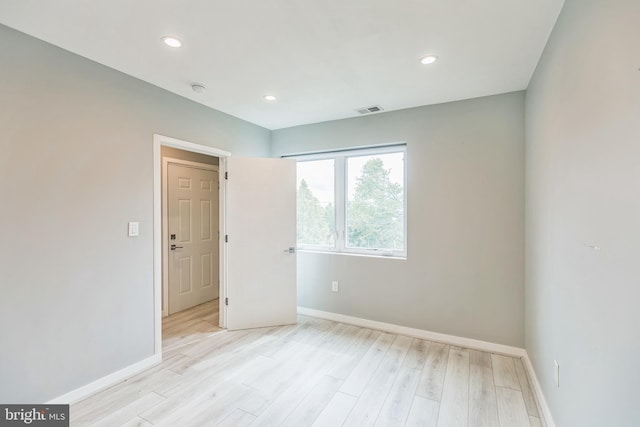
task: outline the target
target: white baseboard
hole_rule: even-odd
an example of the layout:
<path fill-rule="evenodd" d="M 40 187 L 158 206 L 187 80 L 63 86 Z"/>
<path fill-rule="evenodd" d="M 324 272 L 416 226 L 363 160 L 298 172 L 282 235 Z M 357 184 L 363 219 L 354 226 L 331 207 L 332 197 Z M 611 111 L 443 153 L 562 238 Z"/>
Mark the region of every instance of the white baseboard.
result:
<path fill-rule="evenodd" d="M 92 382 L 69 392 L 50 401 L 46 404 L 73 404 L 109 387 L 118 383 L 162 362 L 162 354 L 156 354 L 148 358 L 140 361 Z"/>
<path fill-rule="evenodd" d="M 392 324 L 317 310 L 299 306 L 297 310 L 299 314 L 382 331 L 409 336 L 426 340 L 439 342 L 451 345 L 511 356 L 521 358 L 527 371 L 540 408 L 541 416 L 546 427 L 556 427 L 540 385 L 526 350 L 522 348 L 509 346 L 478 340 L 439 333 Z"/>
<path fill-rule="evenodd" d="M 522 358 L 523 364 L 529 375 L 530 384 L 537 399 L 540 415 L 544 422 L 546 427 L 555 427 L 556 425 L 554 421 L 549 407 L 547 403 L 540 384 L 528 354 L 525 351 L 525 355 Z"/>
<path fill-rule="evenodd" d="M 304 307 L 298 307 L 298 313 L 304 315 L 353 325 L 397 334 L 405 335 L 417 338 L 444 343 L 457 346 L 517 357 L 523 357 L 526 353 L 525 349 L 478 340 L 450 335 L 397 325 L 376 321 L 312 309 Z"/>

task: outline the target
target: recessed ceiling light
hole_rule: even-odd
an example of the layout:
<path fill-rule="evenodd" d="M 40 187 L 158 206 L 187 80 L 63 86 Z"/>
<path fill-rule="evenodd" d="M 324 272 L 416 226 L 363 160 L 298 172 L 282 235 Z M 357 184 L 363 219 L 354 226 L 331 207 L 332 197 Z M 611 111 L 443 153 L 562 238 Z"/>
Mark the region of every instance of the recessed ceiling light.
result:
<path fill-rule="evenodd" d="M 438 57 L 434 55 L 430 55 L 423 58 L 422 58 L 420 62 L 425 65 L 432 64 L 438 60 Z"/>
<path fill-rule="evenodd" d="M 170 47 L 177 48 L 181 47 L 182 43 L 180 40 L 172 36 L 164 36 L 163 38 L 162 36 L 162 41 L 168 46 Z"/>
<path fill-rule="evenodd" d="M 264 95 L 264 97 L 263 98 L 268 101 L 275 101 L 277 99 L 276 96 L 272 95 Z"/>

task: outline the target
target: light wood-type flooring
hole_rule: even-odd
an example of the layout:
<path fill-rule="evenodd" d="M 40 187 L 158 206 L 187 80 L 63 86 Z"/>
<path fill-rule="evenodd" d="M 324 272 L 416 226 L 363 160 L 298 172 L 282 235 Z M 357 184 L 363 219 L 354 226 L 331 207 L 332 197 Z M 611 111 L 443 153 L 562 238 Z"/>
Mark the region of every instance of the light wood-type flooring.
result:
<path fill-rule="evenodd" d="M 162 330 L 163 344 L 163 352 L 178 346 L 201 340 L 216 332 L 224 330 L 218 327 L 219 321 L 219 299 L 214 300 L 180 312 L 176 313 L 170 316 L 163 318 Z"/>
<path fill-rule="evenodd" d="M 72 406 L 71 426 L 166 426 L 177 427 L 200 426 L 289 426 L 293 427 L 314 426 L 495 426 L 499 427 L 542 426 L 526 372 L 520 359 L 493 354 L 299 315 L 297 325 L 230 332 L 217 327 L 217 300 L 165 318 L 163 325 L 163 360 L 161 364 Z"/>

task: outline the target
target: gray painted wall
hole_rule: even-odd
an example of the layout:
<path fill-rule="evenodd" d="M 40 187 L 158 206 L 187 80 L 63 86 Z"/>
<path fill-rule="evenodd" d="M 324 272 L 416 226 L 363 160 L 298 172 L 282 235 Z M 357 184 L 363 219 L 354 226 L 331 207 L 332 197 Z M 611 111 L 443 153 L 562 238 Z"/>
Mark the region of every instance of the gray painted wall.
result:
<path fill-rule="evenodd" d="M 44 402 L 153 355 L 152 213 L 153 193 L 152 133 L 158 133 L 231 151 L 235 155 L 268 156 L 270 131 L 200 105 L 0 25 L 0 188 L 2 236 L 0 273 L 2 294 L 0 301 L 0 402 Z M 140 238 L 127 238 L 127 221 L 140 221 Z"/>
<path fill-rule="evenodd" d="M 303 252 L 298 253 L 298 304 L 305 307 L 520 347 L 524 346 L 524 92 L 508 94 L 279 130 L 272 132 L 272 156 L 287 154 L 395 142 L 407 142 L 408 196 L 408 260 Z M 332 279 L 340 281 L 340 293 L 330 292 Z"/>
<path fill-rule="evenodd" d="M 640 347 L 639 330 L 640 270 L 638 242 L 640 231 L 640 83 L 638 42 L 640 38 L 640 2 L 633 0 L 600 1 L 592 0 L 567 0 L 527 93 L 526 114 L 527 142 L 527 199 L 526 346 L 558 426 L 600 427 L 605 426 L 628 427 L 640 425 L 638 398 Z M 560 389 L 554 385 L 553 359 L 560 363 Z"/>

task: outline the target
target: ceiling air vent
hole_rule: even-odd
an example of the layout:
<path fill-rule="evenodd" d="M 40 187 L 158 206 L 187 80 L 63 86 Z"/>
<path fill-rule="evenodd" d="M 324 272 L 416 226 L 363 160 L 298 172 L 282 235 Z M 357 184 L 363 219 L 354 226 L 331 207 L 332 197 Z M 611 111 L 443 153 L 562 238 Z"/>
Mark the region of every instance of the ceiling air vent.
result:
<path fill-rule="evenodd" d="M 378 105 L 374 105 L 374 106 L 365 107 L 357 109 L 356 111 L 360 114 L 367 114 L 379 112 L 383 111 L 383 108 Z"/>

